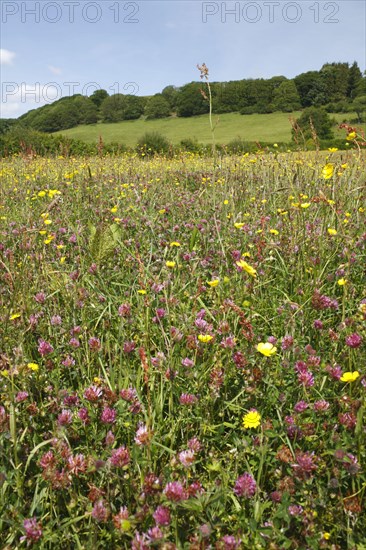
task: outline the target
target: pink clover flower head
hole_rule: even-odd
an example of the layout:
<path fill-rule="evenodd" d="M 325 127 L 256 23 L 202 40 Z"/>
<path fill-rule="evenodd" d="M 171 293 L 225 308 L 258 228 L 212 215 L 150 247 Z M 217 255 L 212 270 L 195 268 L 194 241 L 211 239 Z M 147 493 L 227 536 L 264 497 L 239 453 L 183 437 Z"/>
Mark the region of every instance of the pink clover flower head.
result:
<path fill-rule="evenodd" d="M 244 474 L 238 477 L 235 483 L 234 492 L 237 496 L 241 497 L 250 498 L 255 494 L 257 485 L 255 480 L 254 480 L 253 476 L 248 473 L 244 473 Z"/>
<path fill-rule="evenodd" d="M 30 518 L 23 521 L 23 527 L 25 531 L 25 535 L 21 537 L 20 541 L 27 541 L 28 545 L 39 540 L 42 536 L 43 532 L 40 524 L 36 518 Z"/>
<path fill-rule="evenodd" d="M 128 449 L 124 446 L 119 447 L 119 448 L 112 450 L 111 455 L 110 461 L 113 466 L 116 467 L 122 468 L 126 466 L 130 463 L 130 455 Z"/>
<path fill-rule="evenodd" d="M 92 511 L 92 517 L 98 522 L 102 523 L 106 522 L 109 516 L 109 511 L 104 502 L 103 499 L 99 499 L 94 505 Z"/>
<path fill-rule="evenodd" d="M 353 348 L 357 348 L 361 346 L 362 342 L 362 338 L 359 334 L 355 333 L 354 333 L 346 337 L 345 342 L 348 347 Z"/>
<path fill-rule="evenodd" d="M 190 394 L 184 393 L 180 396 L 180 398 L 179 400 L 181 405 L 190 405 L 195 404 L 198 400 L 197 396 L 193 395 L 195 394 Z"/>
<path fill-rule="evenodd" d="M 50 354 L 54 351 L 54 349 L 51 344 L 43 339 L 39 339 L 39 342 L 38 351 L 42 357 L 43 356 Z"/>
<path fill-rule="evenodd" d="M 100 419 L 105 424 L 112 424 L 116 421 L 116 417 L 117 415 L 116 410 L 108 407 L 107 407 L 103 409 Z"/>
<path fill-rule="evenodd" d="M 157 525 L 163 526 L 167 526 L 170 524 L 171 520 L 170 512 L 168 508 L 164 506 L 158 506 L 153 514 L 153 517 Z"/>
<path fill-rule="evenodd" d="M 240 548 L 241 548 L 241 540 L 239 537 L 238 539 L 232 535 L 224 535 L 218 542 L 218 548 L 221 550 L 236 550 Z"/>
<path fill-rule="evenodd" d="M 195 460 L 195 454 L 193 450 L 186 450 L 179 453 L 179 460 L 182 465 L 187 468 L 191 466 L 194 462 Z"/>
<path fill-rule="evenodd" d="M 186 491 L 180 482 L 174 481 L 173 482 L 169 482 L 165 487 L 163 492 L 168 499 L 169 500 L 173 502 L 177 502 L 185 500 L 187 500 L 187 493 Z"/>

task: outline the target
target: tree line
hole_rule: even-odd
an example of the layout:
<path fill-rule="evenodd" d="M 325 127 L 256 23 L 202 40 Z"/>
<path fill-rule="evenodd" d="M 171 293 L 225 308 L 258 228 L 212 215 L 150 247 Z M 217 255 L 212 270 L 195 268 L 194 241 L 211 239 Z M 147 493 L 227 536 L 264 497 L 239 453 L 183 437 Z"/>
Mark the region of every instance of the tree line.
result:
<path fill-rule="evenodd" d="M 276 76 L 269 79 L 247 79 L 225 82 L 211 82 L 213 109 L 215 113 L 238 112 L 242 114 L 267 113 L 278 111 L 291 112 L 311 107 L 322 107 L 328 112 L 356 112 L 359 122 L 363 121 L 366 103 L 366 75 L 362 75 L 357 63 L 336 62 L 324 64 L 319 71 L 310 71 L 300 74 L 291 80 L 283 76 Z M 100 89 L 88 97 L 79 94 L 63 98 L 53 103 L 28 112 L 16 120 L 23 126 L 43 132 L 50 133 L 74 127 L 83 124 L 110 123 L 137 119 L 144 115 L 147 120 L 172 116 L 189 117 L 207 113 L 209 109 L 208 101 L 201 92 L 202 82 L 192 82 L 179 87 L 168 85 L 160 93 L 147 97 L 119 94 L 109 95 L 106 90 Z M 3 120 L 0 125 L 0 133 L 12 124 Z"/>

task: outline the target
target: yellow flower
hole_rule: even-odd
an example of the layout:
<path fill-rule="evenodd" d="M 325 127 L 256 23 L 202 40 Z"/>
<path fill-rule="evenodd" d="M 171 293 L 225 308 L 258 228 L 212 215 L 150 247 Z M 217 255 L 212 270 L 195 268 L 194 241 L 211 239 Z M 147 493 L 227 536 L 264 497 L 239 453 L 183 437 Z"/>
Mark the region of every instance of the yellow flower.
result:
<path fill-rule="evenodd" d="M 48 219 L 45 219 L 44 222 L 45 225 L 50 225 L 52 224 L 52 220 Z"/>
<path fill-rule="evenodd" d="M 256 269 L 255 269 L 246 262 L 244 260 L 240 260 L 236 262 L 236 265 L 241 268 L 245 271 L 250 275 L 254 277 L 258 276 L 257 275 L 257 273 Z"/>
<path fill-rule="evenodd" d="M 35 372 L 39 370 L 39 368 L 38 364 L 34 363 L 28 363 L 27 366 L 29 369 Z"/>
<path fill-rule="evenodd" d="M 14 320 L 20 317 L 22 315 L 19 313 L 14 313 L 16 314 L 12 314 L 9 318 L 10 320 Z"/>
<path fill-rule="evenodd" d="M 264 343 L 263 344 L 262 342 L 258 344 L 256 348 L 258 352 L 259 352 L 267 357 L 269 357 L 275 354 L 277 350 L 277 348 L 272 344 L 268 342 Z"/>
<path fill-rule="evenodd" d="M 111 208 L 110 211 L 112 213 L 116 213 L 118 208 L 116 207 L 118 206 L 115 206 Z"/>
<path fill-rule="evenodd" d="M 311 203 L 307 202 L 305 203 L 301 203 L 300 206 L 301 208 L 306 209 L 310 207 L 311 205 Z"/>
<path fill-rule="evenodd" d="M 334 152 L 338 151 L 338 148 L 334 147 L 330 148 L 328 148 L 329 153 L 330 152 Z"/>
<path fill-rule="evenodd" d="M 345 372 L 340 379 L 341 381 L 346 382 L 352 382 L 356 380 L 360 375 L 358 371 L 353 371 L 355 372 Z"/>
<path fill-rule="evenodd" d="M 235 223 L 234 224 L 235 228 L 240 229 L 244 226 L 244 223 L 242 222 L 237 222 Z"/>
<path fill-rule="evenodd" d="M 166 209 L 161 209 L 160 211 L 159 209 L 159 214 L 161 214 L 161 215 L 166 213 Z"/>
<path fill-rule="evenodd" d="M 148 292 L 144 289 L 141 289 L 137 291 L 139 294 L 144 295 Z"/>
<path fill-rule="evenodd" d="M 260 426 L 261 416 L 259 412 L 255 410 L 250 411 L 250 412 L 243 416 L 243 428 L 247 429 L 248 428 L 256 428 Z"/>
<path fill-rule="evenodd" d="M 219 283 L 219 279 L 213 279 L 215 280 L 207 281 L 207 283 L 208 285 L 213 288 L 217 287 Z"/>
<path fill-rule="evenodd" d="M 349 133 L 346 138 L 347 141 L 351 141 L 355 139 L 356 137 L 356 133 L 357 132 L 353 131 Z"/>
<path fill-rule="evenodd" d="M 205 335 L 199 334 L 198 336 L 198 340 L 203 343 L 207 343 L 211 341 L 213 338 L 213 336 L 209 335 Z"/>
<path fill-rule="evenodd" d="M 174 242 L 176 241 L 170 243 L 170 247 L 179 247 L 182 245 L 178 242 Z"/>
<path fill-rule="evenodd" d="M 329 179 L 332 177 L 334 170 L 334 166 L 332 163 L 328 163 L 323 167 L 322 171 L 322 175 L 323 179 Z"/>
<path fill-rule="evenodd" d="M 224 205 L 227 205 L 229 202 L 226 198 L 223 202 Z"/>
<path fill-rule="evenodd" d="M 329 235 L 333 236 L 337 235 L 337 230 L 333 228 L 328 228 L 327 231 Z"/>
<path fill-rule="evenodd" d="M 325 532 L 323 533 L 323 537 L 325 540 L 329 540 L 331 536 L 329 532 Z"/>
<path fill-rule="evenodd" d="M 173 268 L 176 266 L 176 262 L 174 261 L 166 261 L 166 267 Z"/>
<path fill-rule="evenodd" d="M 347 284 L 348 280 L 347 282 L 347 279 L 342 278 L 337 281 L 337 282 L 339 286 L 343 286 Z"/>
<path fill-rule="evenodd" d="M 270 232 L 272 234 L 277 235 L 279 234 L 278 230 L 274 229 L 271 229 Z"/>

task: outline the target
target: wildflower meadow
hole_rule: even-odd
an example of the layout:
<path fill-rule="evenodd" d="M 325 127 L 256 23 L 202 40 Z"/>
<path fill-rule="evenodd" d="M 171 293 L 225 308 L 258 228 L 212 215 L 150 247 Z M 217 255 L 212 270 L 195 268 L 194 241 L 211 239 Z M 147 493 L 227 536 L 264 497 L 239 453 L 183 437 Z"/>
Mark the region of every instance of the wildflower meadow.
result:
<path fill-rule="evenodd" d="M 205 157 L 190 153 L 140 158 L 136 153 L 85 158 L 50 158 L 22 155 L 2 159 L 0 170 L 0 545 L 2 549 L 193 549 L 366 549 L 366 423 L 365 416 L 366 382 L 366 178 L 365 153 L 351 148 L 347 151 L 244 154 L 239 156 Z"/>

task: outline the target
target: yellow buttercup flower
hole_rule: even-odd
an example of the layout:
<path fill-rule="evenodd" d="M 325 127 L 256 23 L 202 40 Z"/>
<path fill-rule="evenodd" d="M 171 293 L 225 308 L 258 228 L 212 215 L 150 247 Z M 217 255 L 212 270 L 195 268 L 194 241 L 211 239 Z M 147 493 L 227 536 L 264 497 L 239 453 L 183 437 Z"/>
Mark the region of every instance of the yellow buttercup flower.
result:
<path fill-rule="evenodd" d="M 205 335 L 199 334 L 198 336 L 198 340 L 203 343 L 207 343 L 211 341 L 213 338 L 213 336 L 209 335 Z"/>
<path fill-rule="evenodd" d="M 337 281 L 337 282 L 339 286 L 343 286 L 347 284 L 348 281 L 346 280 L 348 279 L 342 278 Z"/>
<path fill-rule="evenodd" d="M 260 426 L 261 416 L 259 412 L 255 410 L 253 410 L 243 416 L 243 428 L 247 429 L 248 428 L 256 428 Z"/>
<path fill-rule="evenodd" d="M 255 269 L 246 262 L 244 260 L 240 260 L 236 262 L 236 265 L 241 268 L 245 271 L 250 275 L 254 277 L 258 276 L 257 275 L 257 273 L 256 269 Z"/>
<path fill-rule="evenodd" d="M 139 294 L 144 295 L 148 292 L 144 289 L 141 289 L 137 291 Z"/>
<path fill-rule="evenodd" d="M 176 241 L 170 243 L 170 247 L 179 247 L 182 245 L 178 242 L 174 242 Z"/>
<path fill-rule="evenodd" d="M 347 141 L 351 141 L 355 139 L 356 137 L 356 133 L 357 132 L 353 131 L 349 133 L 346 138 Z"/>
<path fill-rule="evenodd" d="M 28 362 L 27 366 L 29 369 L 35 372 L 39 370 L 39 365 L 35 363 L 31 363 L 33 362 L 29 363 Z"/>
<path fill-rule="evenodd" d="M 234 224 L 235 228 L 240 229 L 244 226 L 244 223 L 242 222 L 237 222 L 235 223 Z"/>
<path fill-rule="evenodd" d="M 217 287 L 219 283 L 219 279 L 213 279 L 215 280 L 207 281 L 207 283 L 208 285 L 213 288 Z"/>
<path fill-rule="evenodd" d="M 354 382 L 360 375 L 361 374 L 357 371 L 352 371 L 354 372 L 345 372 L 340 379 L 341 381 L 346 382 Z"/>
<path fill-rule="evenodd" d="M 329 235 L 333 236 L 337 235 L 337 230 L 333 228 L 328 228 L 327 231 Z"/>
<path fill-rule="evenodd" d="M 300 206 L 301 208 L 306 209 L 310 207 L 311 205 L 311 203 L 307 202 L 305 203 L 301 203 Z"/>
<path fill-rule="evenodd" d="M 10 320 L 14 320 L 22 316 L 21 315 L 20 313 L 14 313 L 16 314 L 12 314 L 9 318 Z"/>
<path fill-rule="evenodd" d="M 268 342 L 264 343 L 260 342 L 256 347 L 257 351 L 264 355 L 264 356 L 269 357 L 275 354 L 277 350 L 277 348 L 272 344 Z"/>
<path fill-rule="evenodd" d="M 332 176 L 334 172 L 334 166 L 332 163 L 328 163 L 323 167 L 322 171 L 322 175 L 323 179 L 330 179 Z"/>
<path fill-rule="evenodd" d="M 176 266 L 176 262 L 174 261 L 166 261 L 166 267 L 173 268 Z"/>

